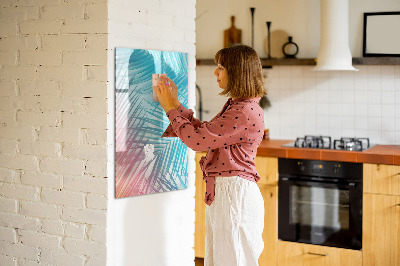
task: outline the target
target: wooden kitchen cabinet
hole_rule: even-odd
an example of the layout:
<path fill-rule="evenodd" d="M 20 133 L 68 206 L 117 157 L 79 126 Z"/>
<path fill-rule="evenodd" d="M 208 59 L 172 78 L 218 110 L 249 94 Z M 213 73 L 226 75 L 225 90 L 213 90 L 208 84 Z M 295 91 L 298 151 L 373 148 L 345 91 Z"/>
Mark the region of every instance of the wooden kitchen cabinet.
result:
<path fill-rule="evenodd" d="M 361 251 L 346 249 L 322 246 L 291 242 L 283 241 L 277 241 L 277 266 L 348 266 L 362 266 L 362 253 Z"/>
<path fill-rule="evenodd" d="M 262 185 L 260 183 L 259 187 L 263 197 L 264 201 L 264 207 L 265 211 L 264 218 L 264 228 L 263 233 L 264 249 L 259 259 L 259 266 L 267 266 L 276 265 L 276 254 L 277 232 L 277 219 L 278 191 L 278 187 L 274 186 Z"/>
<path fill-rule="evenodd" d="M 373 194 L 365 193 L 363 197 L 364 210 L 363 215 L 363 266 L 376 265 L 400 266 L 400 196 Z"/>
<path fill-rule="evenodd" d="M 363 187 L 364 192 L 363 197 L 363 265 L 368 266 L 381 265 L 400 266 L 400 166 L 393 165 L 373 164 L 364 164 L 363 169 L 364 182 Z"/>
<path fill-rule="evenodd" d="M 400 166 L 395 165 L 373 164 L 369 164 L 365 163 L 363 166 L 363 193 L 373 193 L 389 195 L 400 195 Z"/>
<path fill-rule="evenodd" d="M 278 221 L 277 217 L 278 209 L 278 159 L 273 157 L 256 156 L 255 161 L 257 171 L 261 177 L 258 183 L 260 190 L 264 200 L 264 208 L 265 212 L 264 217 L 264 228 L 263 233 L 264 249 L 259 259 L 259 266 L 265 266 L 276 265 L 276 254 L 277 232 L 277 225 Z"/>
<path fill-rule="evenodd" d="M 256 156 L 255 161 L 257 171 L 261 177 L 259 181 L 258 182 L 259 185 L 277 185 L 278 183 L 278 158 L 260 156 Z"/>

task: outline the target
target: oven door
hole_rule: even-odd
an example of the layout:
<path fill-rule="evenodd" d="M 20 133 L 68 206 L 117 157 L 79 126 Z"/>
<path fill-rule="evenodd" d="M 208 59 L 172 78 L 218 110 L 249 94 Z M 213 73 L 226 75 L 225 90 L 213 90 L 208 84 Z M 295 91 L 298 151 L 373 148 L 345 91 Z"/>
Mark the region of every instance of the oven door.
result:
<path fill-rule="evenodd" d="M 284 177 L 280 176 L 279 183 L 278 220 L 278 238 L 282 240 L 328 246 L 360 250 L 362 247 L 362 181 L 356 182 L 345 182 L 332 179 L 328 180 L 311 177 Z"/>

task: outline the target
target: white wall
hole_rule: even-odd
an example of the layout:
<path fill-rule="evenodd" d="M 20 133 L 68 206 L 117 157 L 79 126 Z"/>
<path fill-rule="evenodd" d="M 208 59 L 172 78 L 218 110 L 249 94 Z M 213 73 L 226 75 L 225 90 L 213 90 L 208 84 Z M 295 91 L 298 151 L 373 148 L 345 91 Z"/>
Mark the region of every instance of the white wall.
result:
<path fill-rule="evenodd" d="M 400 66 L 357 66 L 360 72 L 348 72 L 344 71 L 330 72 L 314 72 L 310 66 L 276 66 L 264 72 L 267 77 L 266 84 L 269 99 L 272 105 L 270 109 L 264 111 L 266 128 L 270 128 L 270 137 L 276 139 L 292 139 L 306 135 L 324 135 L 331 136 L 336 139 L 342 137 L 369 137 L 374 144 L 400 144 Z M 203 113 L 203 120 L 210 120 L 222 107 L 226 100 L 225 96 L 216 96 L 220 90 L 213 75 L 214 66 L 198 66 L 197 71 L 197 84 L 201 87 L 202 95 L 203 110 L 209 113 Z"/>
<path fill-rule="evenodd" d="M 108 172 L 109 180 L 108 243 L 108 265 L 129 265 L 158 266 L 162 265 L 183 266 L 194 264 L 194 197 L 195 193 L 194 182 L 195 163 L 193 151 L 189 150 L 189 182 L 188 189 L 165 193 L 126 198 L 114 199 L 114 114 L 114 52 L 115 47 L 121 47 L 185 52 L 189 53 L 189 108 L 194 109 L 195 99 L 194 91 L 195 85 L 195 1 L 177 0 L 173 1 L 163 0 L 155 0 L 143 1 L 139 0 L 129 1 L 117 0 L 119 1 L 109 1 L 108 6 L 109 13 L 108 66 L 108 102 L 109 106 L 108 125 Z"/>
<path fill-rule="evenodd" d="M 106 88 L 107 8 L 104 1 L 95 0 L 79 1 L 25 1 L 1 0 L 0 5 L 0 194 L 0 265 L 104 265 L 106 258 L 106 239 L 107 183 L 105 167 L 106 161 L 106 115 L 107 111 Z"/>
<path fill-rule="evenodd" d="M 198 2 L 196 9 L 197 14 L 196 21 L 196 40 L 197 58 L 213 58 L 215 52 L 223 47 L 223 31 L 231 26 L 230 16 L 235 15 L 235 27 L 242 30 L 242 44 L 251 45 L 251 18 L 250 7 L 255 7 L 254 22 L 254 48 L 261 58 L 266 56 L 264 42 L 267 35 L 266 21 L 271 21 L 271 31 L 279 30 L 283 30 L 293 37 L 293 41 L 299 45 L 299 57 L 310 57 L 318 47 L 319 39 L 319 0 L 283 0 L 279 1 L 265 0 L 250 0 L 242 1 L 238 0 L 234 1 L 226 0 L 217 1 L 209 0 L 203 0 Z M 313 42 L 317 39 L 317 43 Z"/>
<path fill-rule="evenodd" d="M 346 137 L 369 137 L 373 143 L 388 144 L 400 144 L 400 66 L 354 66 L 361 71 L 357 72 L 338 71 L 334 72 L 314 72 L 310 66 L 275 66 L 271 69 L 263 71 L 267 77 L 266 84 L 272 107 L 265 112 L 266 127 L 270 129 L 271 137 L 277 139 L 292 139 L 308 134 L 324 134 L 335 138 Z M 257 15 L 266 11 L 265 18 L 259 24 L 265 26 L 265 20 L 271 20 L 274 29 L 279 27 L 288 32 L 294 32 L 293 36 L 300 48 L 299 57 L 317 57 L 319 42 L 319 1 L 296 1 L 287 0 L 283 1 L 222 1 L 220 5 L 226 9 L 219 9 L 213 1 L 202 1 L 197 4 L 197 54 L 199 58 L 213 58 L 214 53 L 222 47 L 222 30 L 229 27 L 229 17 L 236 12 L 241 15 L 237 18 L 238 28 L 249 29 L 243 43 L 250 44 L 250 5 L 256 7 L 256 19 L 262 20 Z M 391 0 L 373 1 L 349 0 L 349 39 L 353 57 L 360 57 L 362 53 L 362 12 L 400 10 L 400 2 Z M 198 66 L 196 83 L 201 87 L 202 93 L 203 110 L 210 112 L 203 114 L 203 120 L 210 120 L 221 108 L 226 100 L 224 96 L 215 96 L 220 90 L 213 75 L 214 66 Z M 261 43 L 266 36 L 266 32 L 256 31 L 255 48 L 261 57 L 266 56 Z"/>
<path fill-rule="evenodd" d="M 266 57 L 265 47 L 264 43 L 267 33 L 266 21 L 271 21 L 271 31 L 283 30 L 288 34 L 293 37 L 293 41 L 297 43 L 299 47 L 298 58 L 313 58 L 317 56 L 318 52 L 320 33 L 320 0 L 282 0 L 278 1 L 270 0 L 247 0 L 243 1 L 237 0 L 222 0 L 218 1 L 210 0 L 202 0 L 197 3 L 196 10 L 197 14 L 196 21 L 196 40 L 197 58 L 213 58 L 215 52 L 223 47 L 223 30 L 230 28 L 230 18 L 233 14 L 236 18 L 235 26 L 242 30 L 242 41 L 244 44 L 251 45 L 251 18 L 250 7 L 255 7 L 254 24 L 254 47 L 260 57 Z M 350 47 L 353 57 L 362 57 L 363 12 L 400 11 L 400 2 L 397 0 L 349 0 L 349 37 Z"/>
<path fill-rule="evenodd" d="M 356 66 L 361 71 L 357 72 L 316 72 L 311 70 L 312 67 L 275 67 L 268 74 L 270 81 L 268 96 L 273 106 L 265 114 L 266 127 L 271 129 L 272 138 L 291 139 L 308 134 L 314 135 L 319 134 L 331 136 L 336 139 L 342 137 L 369 137 L 372 143 L 379 144 L 400 144 L 400 66 Z"/>

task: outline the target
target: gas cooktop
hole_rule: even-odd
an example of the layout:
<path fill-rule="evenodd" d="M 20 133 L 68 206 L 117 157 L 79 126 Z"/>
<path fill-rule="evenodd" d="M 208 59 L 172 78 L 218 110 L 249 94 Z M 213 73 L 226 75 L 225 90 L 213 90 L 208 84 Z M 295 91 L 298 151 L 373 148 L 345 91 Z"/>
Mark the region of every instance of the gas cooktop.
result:
<path fill-rule="evenodd" d="M 329 149 L 337 150 L 354 151 L 362 151 L 366 150 L 370 148 L 375 145 L 370 145 L 369 138 L 343 137 L 339 139 L 332 141 L 330 136 L 317 136 L 307 135 L 303 137 L 298 137 L 295 142 L 290 143 L 282 145 L 286 147 L 306 148 Z"/>

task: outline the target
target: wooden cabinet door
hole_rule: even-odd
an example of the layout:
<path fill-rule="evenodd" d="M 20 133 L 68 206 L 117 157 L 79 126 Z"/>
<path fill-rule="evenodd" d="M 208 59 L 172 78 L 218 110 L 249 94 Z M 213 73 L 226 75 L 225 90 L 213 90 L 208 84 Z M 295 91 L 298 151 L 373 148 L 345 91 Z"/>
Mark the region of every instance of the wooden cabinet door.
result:
<path fill-rule="evenodd" d="M 264 201 L 264 207 L 265 211 L 264 218 L 264 228 L 263 233 L 264 249 L 259 259 L 259 266 L 269 266 L 276 265 L 276 254 L 277 232 L 277 217 L 278 191 L 278 187 L 276 186 L 259 185 L 260 190 L 262 194 Z"/>
<path fill-rule="evenodd" d="M 256 168 L 258 173 L 261 177 L 259 181 L 258 180 L 258 184 L 265 185 L 277 185 L 278 183 L 278 158 L 260 156 L 256 156 L 255 160 Z"/>
<path fill-rule="evenodd" d="M 207 154 L 204 152 L 196 152 L 195 158 L 196 164 L 196 176 L 195 185 L 196 189 L 195 196 L 195 257 L 204 258 L 205 254 L 205 207 L 204 198 L 206 189 L 205 187 L 205 183 L 203 180 L 203 174 L 199 166 L 199 162 L 202 156 L 204 156 Z"/>
<path fill-rule="evenodd" d="M 372 193 L 392 195 L 400 195 L 400 166 L 393 165 L 373 164 L 363 164 L 363 189 L 364 193 Z"/>
<path fill-rule="evenodd" d="M 277 266 L 362 266 L 362 252 L 355 250 L 337 248 L 314 245 L 282 241 L 278 241 L 277 246 Z"/>
<path fill-rule="evenodd" d="M 400 196 L 396 196 L 372 194 L 364 194 L 363 199 L 363 266 L 379 266 L 383 265 L 394 266 L 400 266 Z"/>

